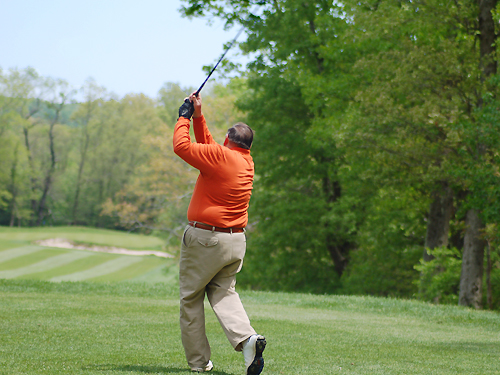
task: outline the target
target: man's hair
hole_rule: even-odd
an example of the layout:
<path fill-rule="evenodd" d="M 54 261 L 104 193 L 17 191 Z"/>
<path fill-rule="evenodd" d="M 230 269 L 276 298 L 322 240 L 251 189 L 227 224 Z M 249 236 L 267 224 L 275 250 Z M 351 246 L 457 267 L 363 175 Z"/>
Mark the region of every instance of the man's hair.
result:
<path fill-rule="evenodd" d="M 239 122 L 228 129 L 228 139 L 232 142 L 236 144 L 240 147 L 246 149 L 250 149 L 252 145 L 254 133 L 252 129 L 246 124 L 241 122 Z"/>

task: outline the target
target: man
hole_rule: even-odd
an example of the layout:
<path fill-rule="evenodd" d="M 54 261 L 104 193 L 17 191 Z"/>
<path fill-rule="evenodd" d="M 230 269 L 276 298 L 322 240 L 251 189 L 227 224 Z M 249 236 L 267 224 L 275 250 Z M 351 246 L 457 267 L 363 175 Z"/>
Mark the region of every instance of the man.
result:
<path fill-rule="evenodd" d="M 205 332 L 204 299 L 206 295 L 228 339 L 236 351 L 243 351 L 247 375 L 257 375 L 262 372 L 264 364 L 262 353 L 266 345 L 266 340 L 253 329 L 238 295 L 235 290 L 236 275 L 241 269 L 246 249 L 246 238 L 244 229 L 248 221 L 247 211 L 251 194 L 254 174 L 254 166 L 250 151 L 253 139 L 253 130 L 247 125 L 239 122 L 228 130 L 223 146 L 216 143 L 209 132 L 201 109 L 202 103 L 201 96 L 192 93 L 179 109 L 179 116 L 174 132 L 174 152 L 189 164 L 200 171 L 187 213 L 189 222 L 184 232 L 181 245 L 180 272 L 180 322 L 182 341 L 189 366 L 193 372 L 204 372 L 212 370 L 211 351 Z M 193 124 L 196 143 L 191 143 L 189 132 L 191 115 L 193 118 Z"/>

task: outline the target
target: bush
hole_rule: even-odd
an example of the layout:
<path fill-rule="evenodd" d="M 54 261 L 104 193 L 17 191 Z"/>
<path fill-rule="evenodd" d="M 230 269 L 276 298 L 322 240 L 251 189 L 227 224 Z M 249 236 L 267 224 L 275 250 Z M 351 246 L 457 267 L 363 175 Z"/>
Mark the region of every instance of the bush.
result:
<path fill-rule="evenodd" d="M 423 300 L 446 304 L 458 304 L 458 299 L 462 259 L 461 253 L 458 249 L 454 248 L 439 247 L 428 251 L 430 255 L 434 256 L 433 260 L 426 262 L 422 260 L 414 268 L 421 273 L 420 279 L 416 283 L 419 288 L 418 296 Z"/>

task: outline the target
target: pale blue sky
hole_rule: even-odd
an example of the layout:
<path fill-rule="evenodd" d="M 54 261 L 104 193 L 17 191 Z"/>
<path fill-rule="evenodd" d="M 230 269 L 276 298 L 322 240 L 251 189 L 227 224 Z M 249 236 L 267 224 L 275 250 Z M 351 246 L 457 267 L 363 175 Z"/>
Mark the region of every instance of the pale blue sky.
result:
<path fill-rule="evenodd" d="M 233 39 L 238 30 L 223 31 L 223 21 L 216 19 L 210 27 L 205 19 L 189 19 L 181 17 L 179 10 L 182 0 L 0 0 L 0 66 L 4 71 L 12 67 L 23 68 L 31 66 L 44 76 L 65 79 L 76 88 L 80 87 L 87 77 L 92 77 L 98 83 L 121 97 L 128 93 L 143 93 L 154 98 L 164 82 L 175 82 L 185 86 L 198 87 L 206 77 L 201 67 L 215 63 L 224 51 L 223 44 Z M 227 53 L 230 59 L 237 59 L 237 48 Z"/>

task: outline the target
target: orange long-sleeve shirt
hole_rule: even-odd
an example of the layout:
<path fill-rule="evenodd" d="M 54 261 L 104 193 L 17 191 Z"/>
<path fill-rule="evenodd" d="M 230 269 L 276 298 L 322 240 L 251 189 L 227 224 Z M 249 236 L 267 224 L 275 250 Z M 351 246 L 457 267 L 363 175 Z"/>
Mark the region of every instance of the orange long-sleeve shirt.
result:
<path fill-rule="evenodd" d="M 254 164 L 249 150 L 237 147 L 232 149 L 218 144 L 214 141 L 207 127 L 205 117 L 193 118 L 193 124 L 196 143 L 192 143 L 189 133 L 190 121 L 180 116 L 175 127 L 173 140 L 174 152 L 186 162 L 200 171 L 189 206 L 187 215 L 189 220 L 226 228 L 242 228 L 246 226 L 248 221 L 248 208 L 252 190 L 254 174 Z"/>

